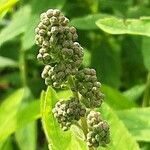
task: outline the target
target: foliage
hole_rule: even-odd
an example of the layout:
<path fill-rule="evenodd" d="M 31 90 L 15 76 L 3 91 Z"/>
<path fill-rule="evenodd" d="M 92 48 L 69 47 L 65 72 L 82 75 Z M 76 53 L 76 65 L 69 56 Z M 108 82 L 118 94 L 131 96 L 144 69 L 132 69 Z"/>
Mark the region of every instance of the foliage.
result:
<path fill-rule="evenodd" d="M 97 72 L 98 78 L 102 85 L 102 90 L 105 95 L 105 101 L 102 107 L 97 109 L 108 122 L 111 128 L 111 143 L 105 148 L 99 149 L 132 150 L 149 150 L 150 146 L 150 128 L 149 124 L 150 104 L 150 45 L 150 2 L 146 0 L 139 1 L 133 0 L 119 1 L 121 0 L 97 0 L 93 1 L 87 0 L 82 1 L 76 0 L 72 1 L 66 0 L 45 0 L 41 1 L 35 0 L 0 0 L 0 150 L 48 150 L 46 137 L 51 145 L 48 146 L 55 150 L 60 149 L 71 149 L 86 150 L 87 148 L 83 140 L 83 135 L 82 131 L 74 126 L 71 127 L 71 131 L 64 132 L 60 130 L 59 126 L 51 112 L 52 106 L 56 103 L 57 97 L 62 98 L 68 98 L 71 94 L 70 90 L 64 91 L 56 90 L 49 87 L 46 91 L 46 87 L 40 76 L 43 65 L 35 60 L 38 53 L 38 49 L 35 45 L 34 37 L 35 35 L 34 31 L 39 19 L 39 14 L 50 8 L 59 8 L 70 20 L 70 24 L 76 27 L 79 35 L 79 41 L 84 50 L 84 59 L 81 68 L 86 67 L 94 68 Z M 37 120 L 42 118 L 42 123 L 48 132 L 45 139 L 43 133 L 43 128 L 41 128 L 41 121 Z"/>

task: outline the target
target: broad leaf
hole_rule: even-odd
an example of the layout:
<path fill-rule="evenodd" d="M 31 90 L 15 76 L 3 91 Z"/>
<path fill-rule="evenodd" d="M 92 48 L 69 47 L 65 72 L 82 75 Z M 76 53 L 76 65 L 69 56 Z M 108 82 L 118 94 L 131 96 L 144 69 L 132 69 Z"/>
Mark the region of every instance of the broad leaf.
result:
<path fill-rule="evenodd" d="M 117 109 L 125 109 L 129 108 L 136 107 L 135 103 L 131 101 L 127 98 L 121 93 L 119 91 L 112 88 L 108 86 L 104 85 L 102 85 L 102 90 L 105 95 L 105 99 L 104 99 L 112 108 Z"/>
<path fill-rule="evenodd" d="M 24 91 L 24 89 L 21 89 L 15 92 L 3 101 L 3 102 L 0 106 L 0 125 L 1 123 L 0 130 L 0 142 L 3 138 L 7 137 L 14 128 L 15 124 L 14 120 L 13 120 L 16 116 L 18 107 L 20 106 L 22 99 Z"/>
<path fill-rule="evenodd" d="M 99 28 L 108 33 L 113 34 L 130 34 L 139 35 L 150 36 L 150 17 L 142 17 L 139 19 L 126 19 L 126 20 L 114 17 L 108 17 L 110 18 L 99 19 L 96 23 Z"/>
<path fill-rule="evenodd" d="M 146 107 L 148 108 L 135 108 L 128 110 L 126 110 L 118 111 L 118 115 L 119 117 L 123 122 L 126 126 L 130 132 L 136 139 L 136 140 L 150 142 L 150 118 L 149 120 L 150 112 L 150 107 Z"/>
<path fill-rule="evenodd" d="M 2 142 L 0 142 L 0 150 L 13 150 L 13 138 L 12 137 L 8 137 L 10 138 L 6 138 L 8 139 Z"/>
<path fill-rule="evenodd" d="M 84 17 L 75 18 L 71 20 L 70 25 L 72 25 L 76 27 L 77 29 L 86 30 L 91 30 L 98 29 L 98 28 L 95 23 L 97 20 L 101 18 L 102 19 L 106 17 L 108 17 L 108 15 L 104 14 L 94 14 L 92 15 L 88 15 Z"/>
<path fill-rule="evenodd" d="M 42 119 L 42 123 L 49 145 L 49 149 L 52 150 L 64 149 L 69 150 L 77 150 L 75 149 L 81 150 L 85 150 L 87 149 L 86 145 L 83 140 L 84 139 L 79 139 L 76 132 L 73 127 L 72 129 L 71 127 L 71 131 L 69 131 L 63 132 L 58 123 L 54 117 L 52 113 L 52 108 L 53 108 L 55 104 L 59 99 L 57 96 L 55 91 L 50 87 L 49 87 L 46 92 L 42 92 L 41 97 L 41 109 Z M 70 97 L 70 92 L 68 92 L 65 97 L 67 98 Z M 60 94 L 59 97 L 63 97 L 61 96 L 65 94 L 65 92 L 62 93 L 64 94 Z M 82 132 L 81 134 L 83 134 Z"/>
<path fill-rule="evenodd" d="M 20 109 L 21 105 L 23 105 L 22 102 L 24 95 L 24 91 L 26 94 L 26 89 L 21 89 L 15 92 L 7 98 L 4 101 L 0 106 L 0 125 L 1 123 L 0 130 L 0 141 L 1 141 L 7 138 L 7 137 L 18 129 L 19 129 L 27 125 L 28 123 L 37 119 L 41 116 L 40 115 L 39 101 L 35 101 L 31 102 L 22 109 Z"/>
<path fill-rule="evenodd" d="M 16 67 L 17 66 L 17 62 L 14 61 L 14 60 L 4 57 L 0 56 L 0 68 L 9 67 Z"/>
<path fill-rule="evenodd" d="M 121 47 L 118 42 L 115 38 L 111 37 L 111 38 L 107 40 L 104 38 L 100 38 L 93 40 L 93 43 L 91 43 L 93 48 L 90 50 L 92 50 L 91 63 L 91 67 L 95 69 L 96 69 L 98 80 L 104 84 L 110 85 L 111 86 L 117 89 L 118 88 L 120 87 L 121 80 L 121 68 L 122 70 L 121 61 Z M 93 44 L 94 43 L 96 44 Z"/>
<path fill-rule="evenodd" d="M 37 128 L 36 124 L 37 126 L 36 122 L 33 122 L 28 124 L 22 128 L 17 130 L 15 134 L 16 138 L 16 140 L 20 149 L 21 150 L 36 150 L 37 148 L 36 149 L 37 134 Z"/>
<path fill-rule="evenodd" d="M 8 1 L 4 0 L 6 1 L 2 0 L 4 1 L 0 2 L 0 18 L 2 18 L 7 12 L 8 11 L 12 8 L 13 8 L 13 6 L 20 0 L 6 0 Z"/>
<path fill-rule="evenodd" d="M 98 148 L 98 150 L 104 149 L 105 150 L 140 150 L 140 149 L 134 138 L 130 133 L 124 124 L 118 117 L 114 111 L 107 105 L 105 103 L 101 106 L 103 107 L 100 109 L 103 116 L 108 122 L 110 126 L 110 133 L 111 141 L 109 145 L 105 148 Z"/>
<path fill-rule="evenodd" d="M 30 11 L 30 7 L 28 6 L 24 6 L 24 7 L 19 9 L 15 14 L 12 20 L 8 26 L 7 26 L 3 29 L 1 30 L 0 35 L 0 46 L 5 42 L 12 39 L 13 38 L 17 36 L 25 31 L 25 27 L 29 18 Z"/>
<path fill-rule="evenodd" d="M 43 91 L 41 98 L 41 105 L 42 123 L 50 148 L 51 146 L 52 150 L 62 149 L 66 149 L 69 143 L 69 139 L 71 139 L 71 135 L 70 132 L 63 132 L 60 127 L 56 120 L 55 119 L 52 113 L 52 110 L 55 104 L 58 100 L 58 99 L 54 90 L 53 90 L 50 86 L 45 94 Z"/>
<path fill-rule="evenodd" d="M 142 95 L 145 89 L 145 84 L 141 84 L 143 85 L 137 85 L 133 87 L 132 88 L 127 90 L 128 91 L 123 92 L 123 95 L 128 99 L 131 101 L 135 101 L 139 99 Z"/>

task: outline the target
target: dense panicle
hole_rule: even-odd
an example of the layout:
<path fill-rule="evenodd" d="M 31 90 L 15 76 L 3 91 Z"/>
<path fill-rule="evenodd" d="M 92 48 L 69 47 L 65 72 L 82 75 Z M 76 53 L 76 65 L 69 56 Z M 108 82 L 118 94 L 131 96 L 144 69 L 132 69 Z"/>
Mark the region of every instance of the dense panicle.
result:
<path fill-rule="evenodd" d="M 85 116 L 86 110 L 79 102 L 77 99 L 73 98 L 72 98 L 68 100 L 66 100 L 58 101 L 56 104 L 54 109 L 53 110 L 54 116 L 57 120 L 61 127 L 64 131 L 68 130 L 69 128 L 74 122 L 79 120 L 80 118 Z"/>
<path fill-rule="evenodd" d="M 87 121 L 89 129 L 89 131 L 87 135 L 87 144 L 90 148 L 91 147 L 106 146 L 110 141 L 110 137 L 109 126 L 107 122 L 102 120 L 99 112 L 92 111 L 88 114 L 87 119 Z"/>
<path fill-rule="evenodd" d="M 82 63 L 83 57 L 83 49 L 77 41 L 78 37 L 75 27 L 68 25 L 69 19 L 64 16 L 58 9 L 49 9 L 48 11 L 41 14 L 40 18 L 40 22 L 35 30 L 36 34 L 35 38 L 36 44 L 40 47 L 37 59 L 42 62 L 45 66 L 41 75 L 44 80 L 46 85 L 50 85 L 56 88 L 68 87 L 73 91 L 73 96 L 68 100 L 59 100 L 55 105 L 53 109 L 53 114 L 57 121 L 60 125 L 63 131 L 67 131 L 73 123 L 80 126 L 79 121 L 86 120 L 82 124 L 86 125 L 87 120 L 87 129 L 81 125 L 81 128 L 89 133 L 85 133 L 86 140 L 89 147 L 93 147 L 104 146 L 109 143 L 109 126 L 107 122 L 102 120 L 100 113 L 94 111 L 94 108 L 100 107 L 103 101 L 104 97 L 100 90 L 101 83 L 97 81 L 96 70 L 88 68 L 79 69 Z M 87 114 L 90 110 L 90 112 L 87 116 Z M 84 119 L 80 118 L 84 117 Z"/>
<path fill-rule="evenodd" d="M 78 37 L 76 30 L 73 26 L 68 26 L 69 19 L 67 18 L 62 14 L 61 14 L 59 10 L 55 9 L 50 9 L 46 12 L 41 14 L 40 19 L 41 17 L 40 22 L 35 30 L 36 34 L 35 39 L 36 43 L 40 48 L 39 52 L 37 56 L 37 59 L 47 65 L 51 65 L 51 69 L 53 69 L 54 70 L 53 75 L 51 73 L 45 78 L 44 76 L 45 82 L 48 85 L 52 85 L 55 87 L 59 87 L 59 85 L 66 81 L 66 77 L 75 73 L 81 64 L 83 59 L 83 49 L 77 41 Z M 57 78 L 60 76 L 61 80 L 57 82 L 52 80 L 57 80 L 50 77 L 52 76 L 55 78 Z M 43 70 L 44 74 L 46 73 L 45 69 Z M 57 69 L 62 67 L 62 70 Z M 59 72 L 59 75 L 57 75 L 57 72 Z"/>
<path fill-rule="evenodd" d="M 94 69 L 86 68 L 85 68 L 81 70 L 76 73 L 76 88 L 78 92 L 82 95 L 82 101 L 86 107 L 91 108 L 100 107 L 103 100 L 104 96 L 100 91 L 100 86 L 101 86 L 100 82 L 97 81 L 96 72 Z"/>

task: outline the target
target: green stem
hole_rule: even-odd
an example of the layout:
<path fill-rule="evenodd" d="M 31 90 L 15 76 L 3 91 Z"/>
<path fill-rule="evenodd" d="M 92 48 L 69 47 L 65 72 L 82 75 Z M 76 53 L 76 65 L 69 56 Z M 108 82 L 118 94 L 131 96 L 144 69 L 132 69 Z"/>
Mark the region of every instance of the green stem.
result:
<path fill-rule="evenodd" d="M 25 51 L 21 50 L 20 53 L 19 63 L 20 61 L 19 65 L 20 73 L 22 83 L 24 87 L 27 86 L 27 80 L 26 69 L 25 56 Z"/>
<path fill-rule="evenodd" d="M 150 106 L 150 71 L 148 74 L 147 80 L 146 87 L 143 100 L 143 105 L 142 103 L 143 107 L 147 107 Z"/>
<path fill-rule="evenodd" d="M 81 120 L 81 126 L 86 140 L 87 132 L 88 134 L 88 129 L 86 117 L 82 117 Z M 70 88 L 73 88 L 71 87 L 75 88 L 75 84 L 72 76 L 69 76 L 68 81 Z M 76 99 L 80 100 L 79 95 L 80 94 L 76 91 L 72 91 L 75 98 L 78 98 Z M 94 150 L 94 148 L 93 147 L 89 147 L 89 150 Z"/>
<path fill-rule="evenodd" d="M 75 84 L 72 76 L 69 76 L 68 81 L 70 89 L 71 88 L 75 88 Z M 74 91 L 72 91 L 74 97 L 76 97 L 79 101 L 79 96 L 78 92 Z"/>

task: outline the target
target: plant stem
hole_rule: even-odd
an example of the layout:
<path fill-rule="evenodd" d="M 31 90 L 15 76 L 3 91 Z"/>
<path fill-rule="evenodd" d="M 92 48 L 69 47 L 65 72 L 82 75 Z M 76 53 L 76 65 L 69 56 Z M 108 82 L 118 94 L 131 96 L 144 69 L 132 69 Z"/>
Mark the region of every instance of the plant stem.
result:
<path fill-rule="evenodd" d="M 24 87 L 27 86 L 27 80 L 26 69 L 25 56 L 25 52 L 22 50 L 21 49 L 20 54 L 19 62 L 20 74 L 22 83 Z"/>
<path fill-rule="evenodd" d="M 150 71 L 148 74 L 147 80 L 146 87 L 143 99 L 143 105 L 142 103 L 143 107 L 147 107 L 150 106 Z"/>
<path fill-rule="evenodd" d="M 68 81 L 70 89 L 71 88 L 75 88 L 75 84 L 72 76 L 69 76 Z M 71 90 L 73 94 L 73 96 L 77 98 L 79 101 L 79 96 L 78 92 L 74 91 Z"/>
<path fill-rule="evenodd" d="M 81 126 L 86 140 L 87 132 L 88 134 L 88 129 L 86 117 L 81 117 Z M 72 76 L 69 76 L 68 81 L 70 88 L 75 88 L 75 84 Z M 75 97 L 79 100 L 80 100 L 79 95 L 79 94 L 75 89 L 73 92 L 72 90 L 74 97 Z M 87 148 L 90 150 L 94 150 L 94 148 L 92 147 Z"/>

